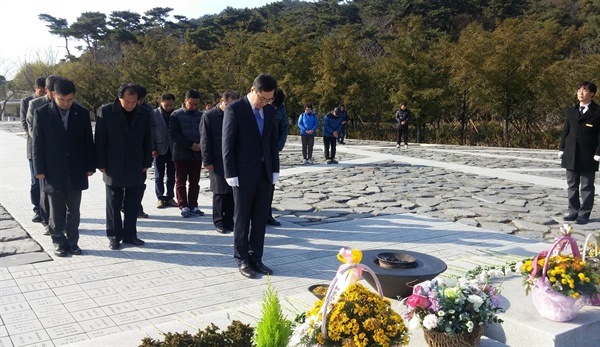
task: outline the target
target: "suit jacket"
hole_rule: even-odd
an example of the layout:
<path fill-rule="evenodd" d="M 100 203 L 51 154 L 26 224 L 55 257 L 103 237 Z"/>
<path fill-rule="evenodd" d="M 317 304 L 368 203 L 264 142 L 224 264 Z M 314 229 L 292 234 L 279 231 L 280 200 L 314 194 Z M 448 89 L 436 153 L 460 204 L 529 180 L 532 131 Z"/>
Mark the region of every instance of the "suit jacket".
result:
<path fill-rule="evenodd" d="M 277 133 L 275 124 L 276 111 L 272 105 L 267 105 L 263 108 L 264 116 L 264 129 L 261 137 L 251 105 L 246 96 L 228 105 L 225 110 L 223 123 L 222 140 L 222 147 L 225 177 L 229 178 L 238 177 L 240 187 L 256 185 L 259 180 L 263 158 L 266 167 L 267 173 L 272 183 L 272 172 L 279 172 L 279 158 L 277 144 Z"/>
<path fill-rule="evenodd" d="M 203 161 L 204 166 L 210 165 L 214 165 L 214 171 L 209 171 L 210 189 L 214 194 L 232 194 L 232 188 L 226 183 L 224 169 L 222 151 L 222 131 L 224 111 L 218 106 L 203 114 L 200 124 L 200 142 Z"/>
<path fill-rule="evenodd" d="M 21 100 L 20 107 L 20 119 L 23 129 L 27 135 L 27 150 L 26 148 L 27 159 L 32 159 L 32 139 L 29 133 L 29 128 L 27 122 L 27 114 L 30 101 L 34 99 L 34 96 L 29 96 Z"/>
<path fill-rule="evenodd" d="M 129 126 L 123 109 L 118 99 L 114 103 L 105 105 L 100 108 L 96 118 L 95 139 L 97 168 L 107 170 L 103 175 L 103 180 L 107 185 L 115 187 L 134 187 L 144 184 L 146 174 L 142 169 L 151 167 L 152 159 L 152 126 L 150 110 L 137 104 L 134 110 L 131 125 Z"/>
<path fill-rule="evenodd" d="M 33 117 L 35 109 L 51 102 L 52 100 L 49 99 L 47 94 L 44 96 L 32 99 L 29 103 L 28 108 L 26 119 L 27 124 L 28 126 L 28 130 L 29 136 L 32 136 L 33 130 Z"/>
<path fill-rule="evenodd" d="M 45 174 L 44 191 L 48 193 L 64 192 L 68 190 L 84 190 L 88 188 L 88 179 L 87 172 L 95 172 L 94 148 L 90 116 L 88 110 L 74 103 L 69 110 L 67 130 L 65 130 L 59 110 L 55 103 L 51 102 L 35 110 L 33 118 L 33 159 L 34 174 Z"/>
<path fill-rule="evenodd" d="M 159 107 L 153 110 L 154 125 L 153 130 L 153 149 L 157 151 L 159 155 L 165 155 L 170 149 L 172 142 L 170 138 L 169 131 L 169 125 L 165 119 L 163 115 L 163 110 Z"/>
<path fill-rule="evenodd" d="M 565 121 L 561 138 L 560 150 L 564 152 L 561 163 L 561 167 L 577 172 L 594 171 L 598 171 L 599 163 L 593 159 L 594 155 L 600 155 L 600 106 L 593 101 L 589 105 L 587 112 L 580 116 L 579 111 L 579 104 L 567 109 Z"/>

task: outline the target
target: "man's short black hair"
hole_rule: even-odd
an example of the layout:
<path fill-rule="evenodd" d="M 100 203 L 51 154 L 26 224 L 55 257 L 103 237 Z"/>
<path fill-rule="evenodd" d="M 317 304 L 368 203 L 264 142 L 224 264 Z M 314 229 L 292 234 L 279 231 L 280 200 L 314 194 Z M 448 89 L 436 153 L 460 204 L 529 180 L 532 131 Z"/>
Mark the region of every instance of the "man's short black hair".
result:
<path fill-rule="evenodd" d="M 161 97 L 161 101 L 175 101 L 175 97 L 174 94 L 170 93 L 163 93 Z"/>
<path fill-rule="evenodd" d="M 57 95 L 65 96 L 76 92 L 75 84 L 71 81 L 66 79 L 62 79 L 57 80 L 54 85 L 54 91 L 55 91 Z"/>
<path fill-rule="evenodd" d="M 138 85 L 134 83 L 129 82 L 123 84 L 119 87 L 118 94 L 118 98 L 123 98 L 125 94 L 130 95 L 138 95 L 139 91 Z"/>
<path fill-rule="evenodd" d="M 235 99 L 237 100 L 239 97 L 238 93 L 232 90 L 226 90 L 222 95 L 222 99 L 226 101 L 228 100 Z"/>
<path fill-rule="evenodd" d="M 402 106 L 406 106 L 407 108 L 407 104 L 408 103 L 404 102 L 400 105 Z"/>
<path fill-rule="evenodd" d="M 144 99 L 147 95 L 148 94 L 147 90 L 144 86 L 138 85 L 138 100 L 140 100 Z"/>
<path fill-rule="evenodd" d="M 60 76 L 55 75 L 51 75 L 46 78 L 45 85 L 49 92 L 50 91 L 54 91 L 54 86 L 57 80 L 62 79 L 62 77 Z"/>
<path fill-rule="evenodd" d="M 201 96 L 200 95 L 199 91 L 195 89 L 189 89 L 186 93 L 185 98 L 188 99 L 200 99 Z"/>
<path fill-rule="evenodd" d="M 276 90 L 277 86 L 277 83 L 274 77 L 270 75 L 266 74 L 259 74 L 255 79 L 253 83 L 253 86 L 256 91 L 261 92 L 268 92 Z"/>
<path fill-rule="evenodd" d="M 586 81 L 579 83 L 578 87 L 577 85 L 577 90 L 582 89 L 580 88 L 585 88 L 591 92 L 595 95 L 597 91 L 597 87 L 594 83 Z"/>
<path fill-rule="evenodd" d="M 307 108 L 311 108 L 312 110 L 313 106 L 312 102 L 306 102 L 304 107 L 305 109 Z"/>
<path fill-rule="evenodd" d="M 282 106 L 284 104 L 285 98 L 285 94 L 281 88 L 279 87 L 276 88 L 274 95 L 274 99 L 272 103 L 273 106 L 278 108 Z"/>
<path fill-rule="evenodd" d="M 46 77 L 40 76 L 42 77 L 37 77 L 35 80 L 35 87 L 42 89 L 44 89 L 46 85 Z"/>

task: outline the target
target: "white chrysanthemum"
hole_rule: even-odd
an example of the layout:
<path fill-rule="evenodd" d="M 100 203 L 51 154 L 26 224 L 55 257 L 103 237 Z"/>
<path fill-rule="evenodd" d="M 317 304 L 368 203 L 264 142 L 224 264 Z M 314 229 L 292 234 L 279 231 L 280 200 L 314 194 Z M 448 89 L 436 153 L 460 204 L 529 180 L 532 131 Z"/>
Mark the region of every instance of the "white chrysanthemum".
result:
<path fill-rule="evenodd" d="M 478 309 L 483 303 L 483 299 L 479 296 L 475 295 L 469 295 L 467 298 L 467 300 L 473 304 L 474 309 Z"/>
<path fill-rule="evenodd" d="M 473 321 L 469 321 L 466 323 L 467 329 L 468 327 L 468 332 L 472 332 L 474 327 L 474 325 Z"/>
<path fill-rule="evenodd" d="M 408 329 L 412 331 L 414 331 L 418 330 L 422 328 L 420 318 L 419 316 L 415 314 L 408 323 Z"/>
<path fill-rule="evenodd" d="M 517 273 L 521 273 L 521 270 L 523 266 L 523 262 L 521 261 L 520 261 L 515 265 L 516 271 Z"/>
<path fill-rule="evenodd" d="M 431 330 L 436 328 L 438 323 L 438 320 L 436 315 L 432 314 L 428 314 L 423 320 L 423 327 L 428 330 Z"/>

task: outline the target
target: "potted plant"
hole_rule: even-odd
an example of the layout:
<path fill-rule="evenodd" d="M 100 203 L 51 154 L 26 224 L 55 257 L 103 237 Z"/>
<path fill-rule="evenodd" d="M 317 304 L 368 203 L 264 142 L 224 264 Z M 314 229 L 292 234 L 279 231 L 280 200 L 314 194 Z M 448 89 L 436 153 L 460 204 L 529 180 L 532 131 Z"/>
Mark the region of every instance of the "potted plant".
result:
<path fill-rule="evenodd" d="M 325 297 L 314 304 L 310 310 L 297 318 L 298 325 L 295 327 L 288 347 L 313 346 L 340 347 L 393 347 L 408 344 L 409 340 L 408 332 L 402 317 L 392 309 L 390 300 L 382 296 L 380 285 L 377 285 L 379 294 L 373 292 L 361 284 L 357 282 L 360 278 L 362 270 L 370 271 L 375 276 L 369 268 L 359 263 L 362 257 L 362 253 L 356 249 L 351 251 L 342 249 L 338 258 L 346 264 L 341 266 L 335 278 L 332 282 Z"/>
<path fill-rule="evenodd" d="M 482 283 L 476 279 L 459 278 L 455 279 L 444 279 L 439 277 L 429 281 L 425 281 L 416 285 L 413 290 L 413 294 L 402 302 L 407 306 L 403 317 L 409 321 L 409 327 L 413 330 L 423 328 L 426 342 L 432 347 L 453 346 L 478 346 L 483 332 L 484 325 L 488 323 L 501 323 L 502 321 L 496 314 L 501 311 L 498 289 L 486 283 Z"/>
<path fill-rule="evenodd" d="M 581 308 L 588 304 L 590 300 L 600 293 L 600 273 L 594 263 L 583 261 L 575 240 L 570 236 L 573 231 L 572 225 L 564 224 L 561 228 L 562 236 L 555 241 L 549 251 L 543 251 L 534 258 L 525 260 L 521 269 L 521 273 L 524 277 L 524 284 L 526 288 L 526 294 L 532 293 L 532 298 L 535 306 L 541 316 L 550 320 L 563 322 L 573 319 Z M 570 245 L 572 253 L 566 255 L 561 252 Z"/>

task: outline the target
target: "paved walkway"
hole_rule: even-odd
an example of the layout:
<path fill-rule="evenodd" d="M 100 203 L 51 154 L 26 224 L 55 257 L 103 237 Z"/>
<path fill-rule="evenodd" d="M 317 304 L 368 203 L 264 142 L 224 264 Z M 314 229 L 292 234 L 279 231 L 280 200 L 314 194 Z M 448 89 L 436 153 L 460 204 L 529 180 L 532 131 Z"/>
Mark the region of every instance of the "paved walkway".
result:
<path fill-rule="evenodd" d="M 548 246 L 539 240 L 550 238 L 566 203 L 562 173 L 553 152 L 445 146 L 412 146 L 407 150 L 396 150 L 391 143 L 347 141 L 348 145 L 338 147 L 340 165 L 297 165 L 301 156 L 299 142 L 292 137 L 282 154 L 283 168 L 274 204 L 282 226 L 268 229 L 264 260 L 275 272 L 271 280 L 290 312 L 304 311 L 314 299 L 305 289 L 310 285 L 331 280 L 339 264 L 335 256 L 341 246 L 362 249 L 386 248 L 405 249 L 427 253 L 447 261 L 450 272 L 459 273 L 475 264 L 499 262 L 498 254 L 529 255 Z M 119 251 L 108 251 L 104 217 L 104 186 L 99 172 L 91 177 L 90 189 L 83 193 L 80 245 L 85 255 L 55 259 L 49 237 L 42 235 L 42 226 L 32 222 L 28 191 L 29 178 L 23 134 L 0 131 L 0 203 L 52 257 L 52 261 L 0 268 L 0 346 L 59 346 L 71 344 L 79 346 L 137 346 L 143 336 L 159 337 L 159 331 L 194 330 L 214 321 L 224 327 L 231 318 L 254 323 L 260 314 L 260 302 L 267 283 L 267 277 L 250 280 L 239 275 L 232 256 L 232 236 L 215 233 L 210 216 L 210 195 L 207 190 L 208 181 L 203 177 L 200 206 L 208 215 L 184 220 L 174 208 L 156 209 L 151 180 L 143 202 L 150 219 L 138 220 L 139 236 L 147 242 L 144 247 L 124 247 Z M 322 146 L 317 140 L 315 160 Z"/>

